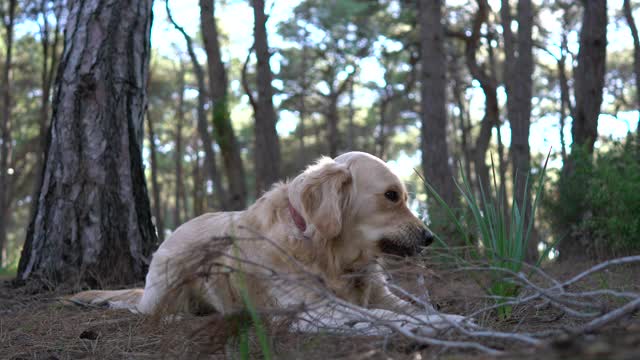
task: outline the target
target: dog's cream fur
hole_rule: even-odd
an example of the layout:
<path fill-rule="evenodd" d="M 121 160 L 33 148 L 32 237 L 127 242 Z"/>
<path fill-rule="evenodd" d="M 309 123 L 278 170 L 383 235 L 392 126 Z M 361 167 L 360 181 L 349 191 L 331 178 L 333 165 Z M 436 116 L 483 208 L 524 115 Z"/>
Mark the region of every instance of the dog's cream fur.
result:
<path fill-rule="evenodd" d="M 429 243 L 430 235 L 422 223 L 407 207 L 407 192 L 402 182 L 380 159 L 365 153 L 351 152 L 332 159 L 324 157 L 290 182 L 276 185 L 245 211 L 204 214 L 182 225 L 162 244 L 153 257 L 147 277 L 145 288 L 113 291 L 86 291 L 69 298 L 75 303 L 106 304 L 113 308 L 126 308 L 139 313 L 149 314 L 159 310 L 167 300 L 176 305 L 174 312 L 206 308 L 224 314 L 241 309 L 247 300 L 260 309 L 303 307 L 307 309 L 293 326 L 295 330 L 316 331 L 322 328 L 342 329 L 362 327 L 353 325 L 364 318 L 390 321 L 403 320 L 405 325 L 417 317 L 436 328 L 462 320 L 460 316 L 439 314 L 431 309 L 428 313 L 399 298 L 389 290 L 377 260 L 385 252 L 410 255 Z M 362 313 L 344 304 L 349 304 L 367 313 Z M 326 300 L 328 295 L 339 301 Z M 393 201 L 393 191 L 399 199 Z M 368 330 L 378 334 L 380 329 Z"/>

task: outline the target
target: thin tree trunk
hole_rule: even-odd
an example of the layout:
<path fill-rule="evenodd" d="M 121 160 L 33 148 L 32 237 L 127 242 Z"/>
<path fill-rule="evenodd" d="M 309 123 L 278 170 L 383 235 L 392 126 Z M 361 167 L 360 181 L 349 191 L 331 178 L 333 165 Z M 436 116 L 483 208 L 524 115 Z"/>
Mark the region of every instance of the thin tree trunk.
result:
<path fill-rule="evenodd" d="M 487 190 L 490 183 L 489 169 L 486 163 L 486 153 L 490 144 L 492 128 L 499 122 L 499 110 L 497 96 L 498 83 L 494 75 L 487 72 L 485 68 L 478 63 L 477 56 L 478 48 L 480 44 L 481 31 L 483 24 L 488 23 L 488 17 L 490 9 L 487 0 L 477 0 L 478 10 L 472 22 L 472 29 L 470 35 L 463 34 L 459 35 L 465 42 L 465 61 L 472 77 L 478 81 L 485 95 L 485 113 L 481 121 L 481 125 L 479 133 L 476 139 L 473 151 L 473 160 L 476 177 L 475 178 L 475 187 L 478 193 L 483 189 Z"/>
<path fill-rule="evenodd" d="M 65 45 L 58 73 L 41 190 L 37 199 L 37 210 L 28 229 L 18 272 L 19 280 L 42 279 L 48 284 L 77 281 L 102 286 L 140 281 L 145 274 L 150 255 L 157 242 L 149 205 L 142 161 L 142 142 L 150 50 L 151 0 L 131 1 L 71 1 L 65 33 Z"/>
<path fill-rule="evenodd" d="M 452 71 L 453 89 L 453 94 L 460 113 L 459 118 L 459 125 L 461 133 L 460 140 L 460 145 L 462 149 L 462 153 L 464 156 L 464 170 L 467 177 L 471 177 L 471 150 L 469 144 L 469 125 L 466 116 L 467 112 L 463 96 L 463 90 L 461 85 L 462 81 L 460 80 L 459 67 L 457 61 L 455 63 L 455 67 Z"/>
<path fill-rule="evenodd" d="M 193 42 L 190 36 L 185 32 L 183 28 L 176 23 L 171 14 L 168 1 L 166 1 L 165 6 L 169 19 L 174 26 L 184 37 L 187 47 L 187 51 L 191 60 L 198 88 L 197 123 L 198 132 L 202 141 L 205 154 L 205 166 L 207 173 L 213 184 L 214 188 L 214 192 L 217 196 L 219 204 L 222 210 L 232 210 L 229 202 L 229 198 L 222 181 L 216 162 L 216 157 L 213 146 L 213 141 L 210 136 L 206 114 L 205 105 L 207 102 L 207 94 L 204 77 L 204 71 L 198 60 L 193 47 Z"/>
<path fill-rule="evenodd" d="M 255 141 L 254 156 L 256 175 L 256 196 L 269 189 L 271 185 L 279 180 L 281 163 L 280 154 L 280 144 L 276 129 L 276 115 L 272 99 L 273 95 L 272 80 L 272 74 L 269 62 L 271 56 L 268 45 L 266 26 L 267 18 L 264 11 L 265 4 L 264 0 L 252 0 L 254 15 L 254 34 L 257 65 L 257 89 L 258 97 L 254 111 L 255 123 Z"/>
<path fill-rule="evenodd" d="M 0 122 L 0 209 L 0 265 L 4 263 L 3 255 L 7 237 L 9 194 L 10 181 L 8 168 L 11 142 L 11 112 L 12 108 L 11 83 L 12 57 L 15 15 L 16 7 L 16 0 L 9 0 L 8 7 L 8 22 L 3 19 L 6 35 L 5 40 L 6 52 L 2 76 L 2 112 Z"/>
<path fill-rule="evenodd" d="M 246 180 L 244 167 L 239 147 L 231 121 L 228 107 L 226 70 L 221 58 L 217 27 L 215 17 L 215 9 L 214 0 L 199 0 L 201 27 L 204 44 L 207 55 L 210 95 L 213 105 L 213 123 L 216 139 L 222 154 L 225 171 L 227 177 L 229 194 L 228 205 L 231 210 L 241 210 L 246 206 L 247 200 Z"/>
<path fill-rule="evenodd" d="M 327 117 L 328 131 L 329 156 L 334 159 L 338 154 L 339 141 L 338 124 L 339 120 L 338 107 L 338 94 L 331 94 L 329 97 L 329 103 Z"/>
<path fill-rule="evenodd" d="M 305 154 L 305 134 L 306 136 L 305 123 L 308 115 L 306 98 L 308 94 L 309 85 L 307 79 L 309 48 L 307 44 L 307 40 L 310 32 L 304 27 L 304 35 L 302 39 L 302 53 L 300 79 L 301 88 L 299 96 L 299 111 L 298 138 L 299 147 L 298 158 L 298 167 L 302 168 L 306 165 L 307 161 Z"/>
<path fill-rule="evenodd" d="M 175 197 L 173 223 L 175 230 L 181 223 L 181 198 L 184 192 L 183 173 L 182 163 L 183 159 L 182 130 L 184 122 L 184 100 L 185 82 L 184 65 L 180 59 L 180 69 L 177 76 L 178 87 L 178 100 L 176 112 L 175 145 L 174 162 L 175 160 L 175 188 L 174 199 Z"/>
<path fill-rule="evenodd" d="M 40 10 L 43 20 L 43 24 L 40 29 L 43 60 L 42 66 L 41 81 L 42 101 L 41 101 L 39 125 L 39 147 L 37 151 L 34 166 L 36 173 L 34 177 L 32 195 L 37 196 L 41 186 L 42 173 L 44 166 L 44 153 L 46 149 L 48 122 L 50 118 L 50 107 L 51 89 L 55 75 L 57 62 L 59 55 L 58 51 L 60 35 L 61 6 L 57 5 L 54 11 L 56 22 L 53 32 L 53 42 L 50 38 L 50 31 L 49 14 L 46 7 L 49 0 L 42 0 L 40 6 Z M 36 210 L 37 201 L 31 201 L 30 217 L 33 217 Z"/>
<path fill-rule="evenodd" d="M 159 242 L 164 242 L 164 218 L 162 213 L 161 200 L 160 194 L 161 190 L 158 180 L 158 166 L 156 140 L 153 124 L 151 117 L 151 111 L 147 109 L 147 114 L 148 138 L 149 142 L 151 173 L 152 190 L 153 200 L 153 211 L 155 219 L 155 224 L 158 236 Z"/>
<path fill-rule="evenodd" d="M 567 114 L 567 109 L 569 110 L 569 114 L 573 119 L 574 113 L 574 109 L 570 98 L 568 81 L 566 73 L 566 65 L 567 37 L 565 33 L 562 42 L 563 44 L 561 49 L 562 53 L 560 58 L 557 63 L 558 71 L 558 79 L 560 86 L 561 95 L 560 114 L 560 128 L 559 132 L 561 148 L 561 155 L 564 164 L 567 160 L 566 142 L 564 137 L 565 121 Z"/>
<path fill-rule="evenodd" d="M 382 159 L 385 159 L 386 153 L 386 141 L 387 135 L 386 131 L 387 125 L 387 111 L 389 103 L 389 99 L 388 92 L 385 85 L 385 94 L 381 97 L 378 108 L 379 108 L 379 130 L 375 140 L 377 146 L 376 152 L 376 156 Z"/>
<path fill-rule="evenodd" d="M 355 115 L 354 100 L 354 82 L 352 81 L 349 85 L 349 89 L 348 116 L 348 133 L 347 146 L 347 150 L 351 151 L 354 150 L 355 129 L 354 120 Z"/>
<path fill-rule="evenodd" d="M 634 49 L 634 61 L 633 66 L 635 75 L 636 83 L 636 106 L 640 114 L 640 40 L 637 27 L 633 16 L 631 7 L 630 0 L 624 0 L 623 7 L 623 11 L 625 18 L 630 30 L 633 39 Z M 639 117 L 638 124 L 636 130 L 640 139 L 640 115 Z"/>
<path fill-rule="evenodd" d="M 327 108 L 325 112 L 327 129 L 327 142 L 329 146 L 328 152 L 330 157 L 337 157 L 341 144 L 341 140 L 338 126 L 340 119 L 338 104 L 340 97 L 347 91 L 350 84 L 357 69 L 354 64 L 354 70 L 348 74 L 345 80 L 342 81 L 339 85 L 329 89 L 329 94 L 324 96 L 327 103 Z M 335 78 L 335 73 L 334 69 L 330 69 L 330 78 Z M 336 81 L 329 81 L 330 85 Z"/>
<path fill-rule="evenodd" d="M 192 168 L 193 189 L 192 198 L 192 202 L 193 216 L 196 217 L 200 215 L 204 212 L 204 204 L 205 192 L 203 188 L 203 184 L 204 182 L 201 174 L 201 170 L 199 148 L 198 140 L 195 135 L 192 141 L 193 151 L 195 155 L 192 158 L 193 167 Z"/>

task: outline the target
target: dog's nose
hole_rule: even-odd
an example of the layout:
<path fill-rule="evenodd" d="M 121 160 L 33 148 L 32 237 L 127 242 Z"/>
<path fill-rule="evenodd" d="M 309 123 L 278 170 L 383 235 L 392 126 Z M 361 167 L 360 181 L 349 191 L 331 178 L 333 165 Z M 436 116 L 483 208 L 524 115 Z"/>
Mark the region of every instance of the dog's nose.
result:
<path fill-rule="evenodd" d="M 422 231 L 422 242 L 423 242 L 422 246 L 428 246 L 433 243 L 434 239 L 434 237 L 432 233 L 428 230 L 425 227 Z"/>

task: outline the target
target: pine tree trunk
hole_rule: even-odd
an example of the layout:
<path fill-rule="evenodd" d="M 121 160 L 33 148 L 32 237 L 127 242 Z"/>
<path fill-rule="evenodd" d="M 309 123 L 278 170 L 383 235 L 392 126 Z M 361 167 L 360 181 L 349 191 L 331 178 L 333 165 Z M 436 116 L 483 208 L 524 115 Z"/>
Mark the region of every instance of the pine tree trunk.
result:
<path fill-rule="evenodd" d="M 19 280 L 41 279 L 47 284 L 66 282 L 85 282 L 91 286 L 104 286 L 134 282 L 143 279 L 150 255 L 157 242 L 155 230 L 152 223 L 141 152 L 150 48 L 151 0 L 127 1 L 88 0 L 71 2 L 65 32 L 65 45 L 57 76 L 52 118 L 37 209 L 28 229 L 18 273 Z"/>
<path fill-rule="evenodd" d="M 201 29 L 208 62 L 210 96 L 213 103 L 213 123 L 216 139 L 221 151 L 228 184 L 228 206 L 230 210 L 240 210 L 245 208 L 247 201 L 247 194 L 245 172 L 239 145 L 232 126 L 228 107 L 227 88 L 227 77 L 226 70 L 222 61 L 218 37 L 218 32 L 215 17 L 215 9 L 214 0 L 199 0 L 200 10 Z"/>
<path fill-rule="evenodd" d="M 577 58 L 578 64 L 574 72 L 574 84 L 575 106 L 571 132 L 573 141 L 568 159 L 563 165 L 559 187 L 561 196 L 575 191 L 576 162 L 581 155 L 589 159 L 593 154 L 594 146 L 597 136 L 598 119 L 603 98 L 603 90 L 606 64 L 607 28 L 608 17 L 606 0 L 583 0 L 583 13 L 582 26 L 579 38 L 579 52 Z M 578 238 L 568 238 L 560 242 L 559 246 L 561 259 L 566 259 L 585 254 L 584 245 Z M 588 207 L 588 199 L 584 198 L 583 193 L 577 192 L 578 199 L 572 199 L 574 206 L 578 209 L 572 222 L 578 223 L 583 221 Z"/>
<path fill-rule="evenodd" d="M 449 161 L 449 153 L 447 143 L 446 84 L 446 59 L 444 49 L 444 29 L 442 23 L 442 0 L 421 0 L 419 4 L 419 22 L 421 38 L 421 71 L 422 87 L 421 91 L 422 125 L 422 166 L 426 178 L 447 204 L 453 208 L 457 207 L 457 194 Z"/>
<path fill-rule="evenodd" d="M 256 196 L 260 196 L 262 192 L 268 190 L 271 185 L 279 180 L 281 161 L 279 140 L 276 129 L 276 115 L 272 99 L 273 95 L 272 80 L 272 74 L 269 62 L 271 56 L 269 51 L 267 38 L 266 25 L 267 18 L 264 12 L 264 0 L 251 0 L 254 12 L 254 29 L 255 47 L 257 62 L 257 88 L 258 96 L 254 110 L 255 124 L 255 134 L 254 163 L 256 174 Z"/>
<path fill-rule="evenodd" d="M 507 94 L 507 110 L 511 131 L 511 143 L 510 150 L 512 163 L 513 189 L 513 196 L 517 205 L 521 208 L 525 203 L 530 205 L 525 209 L 525 220 L 528 224 L 531 214 L 531 195 L 530 188 L 526 186 L 530 170 L 531 159 L 529 141 L 532 91 L 533 93 L 533 82 L 532 78 L 534 65 L 532 48 L 533 48 L 532 30 L 533 26 L 533 13 L 531 0 L 519 0 L 517 8 L 517 20 L 518 24 L 517 41 L 511 30 L 512 17 L 508 0 L 503 0 L 501 8 L 505 54 L 504 78 Z M 530 241 L 527 251 L 527 258 L 533 262 L 537 259 L 537 243 L 535 239 Z"/>
<path fill-rule="evenodd" d="M 577 58 L 578 64 L 575 70 L 575 84 L 576 116 L 573 121 L 572 128 L 572 135 L 573 139 L 572 150 L 581 146 L 588 154 L 592 154 L 597 135 L 597 127 L 603 95 L 606 60 L 606 47 L 607 43 L 606 30 L 608 21 L 606 0 L 590 0 L 582 2 L 584 6 L 583 22 L 579 40 L 580 48 Z"/>

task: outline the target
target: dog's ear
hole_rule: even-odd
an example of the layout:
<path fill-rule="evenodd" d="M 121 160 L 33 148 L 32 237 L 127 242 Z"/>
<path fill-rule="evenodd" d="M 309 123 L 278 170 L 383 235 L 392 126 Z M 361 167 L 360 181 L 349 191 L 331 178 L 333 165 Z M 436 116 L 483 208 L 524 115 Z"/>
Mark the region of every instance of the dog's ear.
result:
<path fill-rule="evenodd" d="M 300 199 L 303 210 L 307 217 L 309 222 L 314 225 L 317 231 L 327 240 L 334 238 L 342 231 L 343 210 L 348 202 L 348 193 L 347 186 L 351 181 L 351 174 L 349 170 L 345 165 L 339 164 L 329 158 L 323 158 L 317 164 L 312 166 L 305 172 L 300 195 Z"/>

